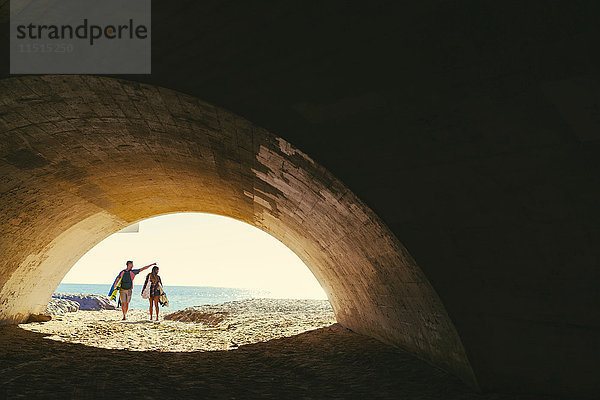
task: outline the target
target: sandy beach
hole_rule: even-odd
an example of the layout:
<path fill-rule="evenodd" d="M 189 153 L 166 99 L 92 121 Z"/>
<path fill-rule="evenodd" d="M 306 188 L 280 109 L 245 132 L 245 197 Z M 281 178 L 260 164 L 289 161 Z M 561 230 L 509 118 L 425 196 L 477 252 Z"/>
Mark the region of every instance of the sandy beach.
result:
<path fill-rule="evenodd" d="M 435 368 L 409 354 L 373 339 L 352 332 L 337 324 L 291 336 L 247 345 L 226 351 L 167 352 L 163 351 L 133 351 L 93 347 L 80 344 L 46 339 L 43 334 L 13 326 L 0 326 L 0 399 L 27 398 L 43 399 L 112 400 L 116 396 L 137 399 L 348 399 L 473 400 L 533 400 L 550 399 L 543 396 L 484 394 L 476 393 L 450 374 Z M 150 325 L 142 320 L 139 324 L 121 324 L 113 317 L 107 321 L 113 326 Z M 95 315 L 90 311 L 75 313 Z M 105 339 L 95 336 L 101 342 Z"/>
<path fill-rule="evenodd" d="M 120 310 L 83 311 L 69 312 L 55 317 L 50 322 L 21 324 L 20 328 L 47 335 L 48 339 L 109 349 L 121 349 L 135 351 L 154 351 L 171 352 L 229 350 L 245 345 L 296 335 L 303 332 L 328 326 L 336 322 L 331 306 L 324 300 L 252 299 L 221 304 L 200 306 L 174 313 L 180 317 L 196 317 L 194 322 L 185 322 L 165 319 L 167 315 L 173 313 L 167 308 L 160 308 L 159 321 L 149 321 L 149 310 L 131 309 L 128 314 L 128 320 L 122 321 L 122 314 Z"/>
<path fill-rule="evenodd" d="M 0 327 L 0 398 L 23 398 L 114 399 L 116 387 L 121 397 L 152 399 L 237 399 L 260 398 L 285 399 L 339 399 L 360 398 L 446 400 L 540 400 L 548 397 L 476 393 L 449 373 L 437 369 L 407 353 L 368 337 L 357 334 L 337 324 L 329 303 L 323 300 L 252 299 L 213 305 L 198 306 L 172 313 L 175 318 L 194 320 L 190 322 L 165 319 L 168 308 L 161 308 L 159 321 L 148 321 L 148 310 L 130 310 L 127 321 L 121 321 L 121 310 L 85 311 L 68 312 L 45 323 L 32 323 Z"/>
<path fill-rule="evenodd" d="M 433 367 L 409 354 L 368 337 L 357 334 L 337 324 L 329 303 L 323 300 L 252 299 L 197 307 L 171 313 L 176 319 L 193 320 L 188 322 L 165 319 L 168 308 L 161 308 L 159 322 L 148 320 L 148 310 L 130 310 L 128 321 L 121 321 L 121 310 L 86 311 L 68 312 L 45 323 L 30 323 L 0 328 L 0 398 L 28 398 L 113 399 L 117 387 L 120 396 L 149 399 L 190 399 L 205 398 L 228 399 L 265 398 L 339 399 L 360 398 L 443 400 L 538 400 L 547 397 L 478 394 L 450 374 Z"/>

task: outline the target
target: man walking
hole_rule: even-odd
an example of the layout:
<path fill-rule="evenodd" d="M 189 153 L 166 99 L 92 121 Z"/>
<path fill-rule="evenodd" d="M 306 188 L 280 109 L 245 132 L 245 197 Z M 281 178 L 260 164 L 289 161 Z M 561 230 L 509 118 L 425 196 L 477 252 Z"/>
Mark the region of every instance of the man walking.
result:
<path fill-rule="evenodd" d="M 126 320 L 126 316 L 132 296 L 133 281 L 136 275 L 142 271 L 157 264 L 153 263 L 139 269 L 133 269 L 133 261 L 126 261 L 126 268 L 119 273 L 114 282 L 109 297 L 118 287 L 119 289 L 120 301 L 123 314 L 123 320 Z"/>

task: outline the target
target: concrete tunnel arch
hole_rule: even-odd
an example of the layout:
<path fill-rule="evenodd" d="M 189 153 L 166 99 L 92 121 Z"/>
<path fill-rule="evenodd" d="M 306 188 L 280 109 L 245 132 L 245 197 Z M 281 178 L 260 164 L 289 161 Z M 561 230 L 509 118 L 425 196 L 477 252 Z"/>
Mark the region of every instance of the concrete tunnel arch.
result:
<path fill-rule="evenodd" d="M 227 111 L 173 90 L 115 79 L 87 76 L 38 76 L 0 80 L 0 219 L 0 322 L 14 324 L 43 309 L 55 288 L 75 262 L 95 244 L 131 223 L 157 215 L 180 212 L 202 212 L 228 216 L 259 228 L 286 244 L 308 266 L 326 292 L 340 325 L 398 346 L 476 386 L 476 381 L 460 338 L 439 297 L 405 247 L 368 206 L 319 164 L 284 140 Z"/>

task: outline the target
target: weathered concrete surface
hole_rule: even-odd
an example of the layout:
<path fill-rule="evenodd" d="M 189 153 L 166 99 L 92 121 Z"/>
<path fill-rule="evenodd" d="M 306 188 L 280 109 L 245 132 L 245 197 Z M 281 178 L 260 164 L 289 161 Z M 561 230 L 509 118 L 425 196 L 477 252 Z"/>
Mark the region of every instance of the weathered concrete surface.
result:
<path fill-rule="evenodd" d="M 131 223 L 161 214 L 196 211 L 230 216 L 258 227 L 283 242 L 305 262 L 325 289 L 340 324 L 402 347 L 428 361 L 453 372 L 474 386 L 474 377 L 459 338 L 436 293 L 404 247 L 369 208 L 321 166 L 283 140 L 226 111 L 170 90 L 106 78 L 69 76 L 13 78 L 0 81 L 0 172 L 3 177 L 0 210 L 2 217 L 0 251 L 4 256 L 0 262 L 0 321 L 17 323 L 44 307 L 55 288 L 74 262 L 94 244 Z"/>

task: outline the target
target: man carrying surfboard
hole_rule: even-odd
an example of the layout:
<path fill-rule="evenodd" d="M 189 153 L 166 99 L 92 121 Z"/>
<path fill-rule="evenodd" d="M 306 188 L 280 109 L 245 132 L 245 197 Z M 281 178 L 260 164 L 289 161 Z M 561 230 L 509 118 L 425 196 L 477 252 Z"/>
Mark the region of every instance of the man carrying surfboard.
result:
<path fill-rule="evenodd" d="M 116 297 L 117 289 L 119 292 L 121 306 L 123 314 L 123 320 L 126 320 L 126 316 L 132 296 L 133 281 L 136 275 L 142 271 L 157 264 L 153 263 L 139 269 L 133 269 L 133 261 L 126 261 L 126 269 L 122 270 L 117 276 L 110 290 L 109 294 L 110 298 L 114 300 Z"/>

